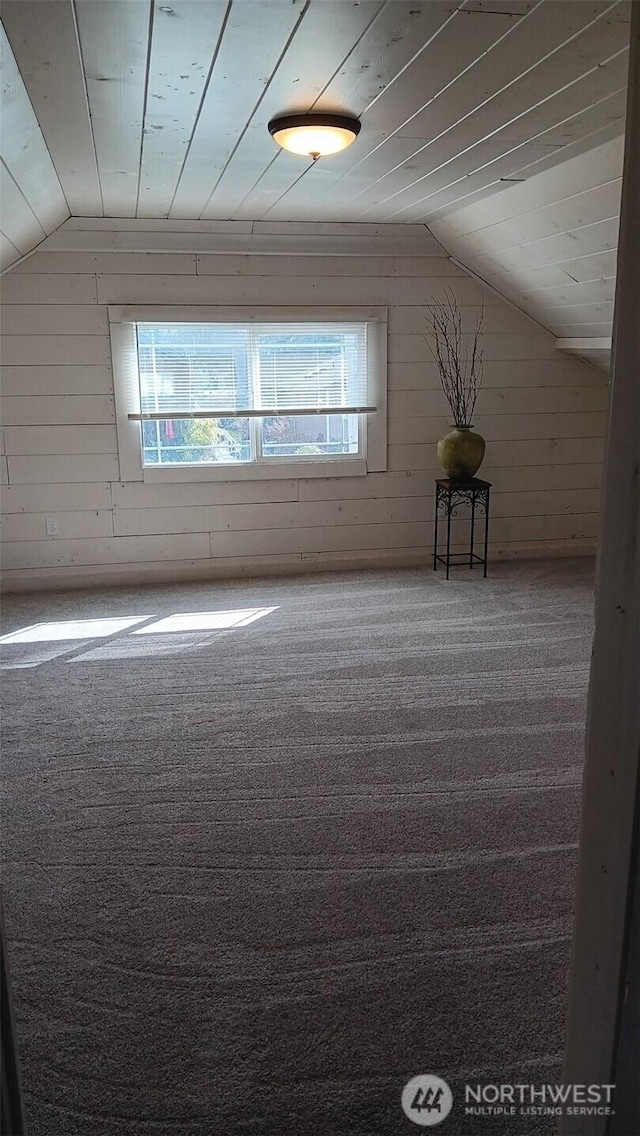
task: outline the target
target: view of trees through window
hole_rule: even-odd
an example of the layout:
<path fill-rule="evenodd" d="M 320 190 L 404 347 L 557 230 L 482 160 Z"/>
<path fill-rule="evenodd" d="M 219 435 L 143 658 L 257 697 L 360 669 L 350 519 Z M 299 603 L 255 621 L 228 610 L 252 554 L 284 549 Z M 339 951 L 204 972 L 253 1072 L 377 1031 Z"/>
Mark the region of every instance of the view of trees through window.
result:
<path fill-rule="evenodd" d="M 251 461 L 254 449 L 252 445 L 252 420 L 245 418 L 231 418 L 199 419 L 167 419 L 143 422 L 143 444 L 145 464 L 159 464 L 229 462 Z M 358 424 L 356 415 L 313 415 L 292 417 L 272 417 L 255 420 L 255 428 L 260 429 L 261 452 L 264 457 L 318 456 L 333 454 L 358 454 Z"/>
<path fill-rule="evenodd" d="M 363 332 L 362 327 L 288 327 L 282 331 L 235 325 L 137 325 L 141 402 L 142 411 L 155 417 L 142 423 L 144 465 L 250 462 L 257 459 L 357 455 L 359 451 L 358 414 L 340 413 L 340 407 L 352 405 L 360 398 Z M 274 408 L 315 411 L 307 414 L 266 413 Z M 265 408 L 265 416 L 242 416 L 241 411 Z M 211 417 L 189 417 L 211 411 Z M 322 414 L 325 405 L 331 412 Z"/>

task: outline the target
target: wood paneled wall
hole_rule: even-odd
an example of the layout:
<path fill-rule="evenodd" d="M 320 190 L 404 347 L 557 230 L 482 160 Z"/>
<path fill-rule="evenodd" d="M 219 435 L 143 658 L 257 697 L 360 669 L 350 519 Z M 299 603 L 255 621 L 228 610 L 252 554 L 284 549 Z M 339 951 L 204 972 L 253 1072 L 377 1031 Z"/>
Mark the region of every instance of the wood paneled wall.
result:
<path fill-rule="evenodd" d="M 432 256 L 376 255 L 374 237 L 370 256 L 213 255 L 157 252 L 38 252 L 3 278 L 2 445 L 4 586 L 13 588 L 358 566 L 426 563 L 431 550 L 435 477 L 439 476 L 434 444 L 450 422 L 436 370 L 424 339 L 423 301 L 451 286 L 471 319 L 481 297 L 480 288 L 433 242 Z M 182 483 L 163 486 L 119 481 L 107 304 L 385 304 L 389 311 L 389 426 L 388 471 L 363 477 Z M 487 292 L 485 302 L 485 378 L 474 424 L 487 438 L 487 455 L 480 474 L 494 483 L 491 556 L 545 555 L 593 552 L 598 532 L 601 470 L 608 399 L 607 380 L 584 364 L 557 351 L 551 335 Z M 59 535 L 47 538 L 45 519 L 56 516 Z"/>
<path fill-rule="evenodd" d="M 560 337 L 592 339 L 612 336 L 622 165 L 624 138 L 616 138 L 513 186 L 501 194 L 467 206 L 431 223 L 436 236 L 445 244 L 449 252 L 474 273 Z"/>

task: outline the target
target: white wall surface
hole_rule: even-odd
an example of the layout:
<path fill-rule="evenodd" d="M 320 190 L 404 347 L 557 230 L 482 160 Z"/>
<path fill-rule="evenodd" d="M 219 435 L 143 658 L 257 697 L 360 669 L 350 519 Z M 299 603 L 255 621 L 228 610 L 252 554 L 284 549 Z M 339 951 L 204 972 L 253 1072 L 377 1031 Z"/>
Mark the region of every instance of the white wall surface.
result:
<path fill-rule="evenodd" d="M 477 284 L 454 265 L 435 241 L 424 256 L 377 255 L 373 235 L 370 255 L 230 255 L 153 252 L 39 252 L 9 272 L 2 281 L 2 510 L 4 586 L 10 588 L 263 573 L 273 571 L 426 563 L 431 552 L 435 478 L 441 475 L 434 446 L 451 421 L 424 337 L 423 301 L 450 285 L 472 320 L 481 294 Z M 188 483 L 157 485 L 119 481 L 107 304 L 184 304 L 387 305 L 389 310 L 389 426 L 388 471 L 363 477 Z M 479 475 L 494 483 L 489 551 L 492 557 L 592 553 L 596 543 L 608 389 L 606 377 L 555 349 L 553 336 L 488 292 L 485 296 L 485 377 L 474 424 L 487 440 L 487 454 Z M 46 517 L 57 518 L 58 536 L 46 536 Z"/>

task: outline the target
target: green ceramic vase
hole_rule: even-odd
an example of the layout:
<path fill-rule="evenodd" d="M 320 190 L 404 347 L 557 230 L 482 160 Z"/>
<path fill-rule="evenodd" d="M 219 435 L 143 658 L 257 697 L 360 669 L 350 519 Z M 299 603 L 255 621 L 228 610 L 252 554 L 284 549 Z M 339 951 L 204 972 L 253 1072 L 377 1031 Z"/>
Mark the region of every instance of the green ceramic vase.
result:
<path fill-rule="evenodd" d="M 440 439 L 437 444 L 437 454 L 439 462 L 447 476 L 453 480 L 467 480 L 473 477 L 481 464 L 485 453 L 485 440 L 469 426 L 455 425 L 450 432 Z"/>

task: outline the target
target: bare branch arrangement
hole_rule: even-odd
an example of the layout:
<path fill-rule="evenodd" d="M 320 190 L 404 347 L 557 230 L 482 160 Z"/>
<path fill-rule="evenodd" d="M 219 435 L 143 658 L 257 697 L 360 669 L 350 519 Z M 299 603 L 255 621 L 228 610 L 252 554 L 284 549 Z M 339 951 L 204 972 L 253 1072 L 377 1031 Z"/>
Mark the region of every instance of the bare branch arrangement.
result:
<path fill-rule="evenodd" d="M 461 310 L 453 292 L 445 287 L 445 300 L 432 297 L 428 304 L 426 317 L 428 328 L 425 339 L 438 366 L 442 388 L 453 415 L 454 425 L 470 427 L 478 394 L 482 384 L 483 349 L 480 344 L 480 340 L 484 311 L 482 307 L 470 338 L 463 339 Z"/>

